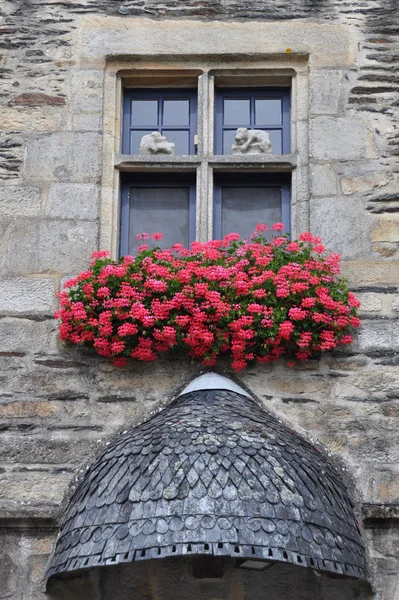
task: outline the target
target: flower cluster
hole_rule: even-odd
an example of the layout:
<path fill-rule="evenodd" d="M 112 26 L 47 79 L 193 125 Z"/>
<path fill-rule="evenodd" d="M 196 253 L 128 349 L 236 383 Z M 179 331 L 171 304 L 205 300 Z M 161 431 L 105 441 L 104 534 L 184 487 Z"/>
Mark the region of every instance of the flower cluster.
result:
<path fill-rule="evenodd" d="M 272 242 L 265 239 L 266 225 L 259 224 L 249 240 L 240 241 L 238 234 L 232 232 L 222 240 L 215 240 L 204 243 L 194 242 L 189 250 L 178 243 L 167 250 L 143 244 L 135 257 L 126 256 L 116 261 L 110 260 L 108 252 L 95 252 L 89 269 L 64 284 L 66 289 L 59 294 L 61 308 L 54 315 L 61 320 L 60 335 L 62 339 L 77 344 L 90 343 L 100 355 L 108 357 L 118 366 L 125 366 L 128 357 L 150 362 L 167 351 L 181 351 L 211 367 L 220 354 L 230 354 L 233 369 L 239 371 L 253 361 L 266 363 L 284 356 L 293 364 L 297 359 L 304 360 L 342 344 L 352 343 L 350 329 L 360 324 L 355 312 L 359 302 L 339 275 L 339 254 L 326 254 L 319 238 L 303 232 L 296 241 L 291 241 L 288 235 L 280 235 L 284 225 L 277 223 L 272 226 L 273 233 Z M 155 242 L 163 238 L 161 233 L 155 233 L 152 237 Z M 140 240 L 149 240 L 148 234 L 140 234 Z"/>

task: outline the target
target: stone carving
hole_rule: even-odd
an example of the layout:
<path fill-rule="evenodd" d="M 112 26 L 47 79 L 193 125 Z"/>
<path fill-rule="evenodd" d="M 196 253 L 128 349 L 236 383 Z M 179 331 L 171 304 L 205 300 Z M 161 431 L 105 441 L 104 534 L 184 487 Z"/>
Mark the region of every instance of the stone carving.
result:
<path fill-rule="evenodd" d="M 173 155 L 175 151 L 175 144 L 167 141 L 167 138 L 157 131 L 150 134 L 143 136 L 141 140 L 140 147 L 140 154 L 144 155 L 165 154 L 169 155 Z"/>
<path fill-rule="evenodd" d="M 260 130 L 249 130 L 246 128 L 238 128 L 235 137 L 235 142 L 232 146 L 232 154 L 272 154 L 272 146 L 269 135 L 267 132 Z"/>

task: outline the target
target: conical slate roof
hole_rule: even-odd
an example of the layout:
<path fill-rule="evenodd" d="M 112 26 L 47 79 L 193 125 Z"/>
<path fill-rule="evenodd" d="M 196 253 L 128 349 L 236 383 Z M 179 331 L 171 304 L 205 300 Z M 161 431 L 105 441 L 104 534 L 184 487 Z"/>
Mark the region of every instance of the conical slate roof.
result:
<path fill-rule="evenodd" d="M 192 385 L 170 405 L 148 421 L 128 431 L 107 447 L 85 474 L 69 503 L 48 572 L 47 577 L 84 568 L 180 555 L 207 554 L 286 562 L 361 578 L 365 577 L 364 547 L 351 502 L 343 484 L 322 453 L 257 405 L 244 390 L 232 385 L 217 384 L 220 389 L 199 389 L 213 386 Z"/>

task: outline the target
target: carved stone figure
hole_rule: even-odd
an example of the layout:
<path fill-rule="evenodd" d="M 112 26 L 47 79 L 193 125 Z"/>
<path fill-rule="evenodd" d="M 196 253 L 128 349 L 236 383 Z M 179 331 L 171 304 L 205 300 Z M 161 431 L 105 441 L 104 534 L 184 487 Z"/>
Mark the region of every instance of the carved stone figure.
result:
<path fill-rule="evenodd" d="M 260 130 L 249 130 L 246 128 L 238 128 L 235 137 L 235 142 L 232 146 L 232 154 L 259 154 L 263 153 L 268 154 L 272 154 L 272 146 L 269 135 L 267 132 Z"/>
<path fill-rule="evenodd" d="M 157 131 L 150 134 L 143 136 L 141 140 L 140 147 L 140 154 L 144 155 L 165 154 L 169 155 L 173 155 L 175 151 L 175 144 L 167 141 L 167 138 Z"/>

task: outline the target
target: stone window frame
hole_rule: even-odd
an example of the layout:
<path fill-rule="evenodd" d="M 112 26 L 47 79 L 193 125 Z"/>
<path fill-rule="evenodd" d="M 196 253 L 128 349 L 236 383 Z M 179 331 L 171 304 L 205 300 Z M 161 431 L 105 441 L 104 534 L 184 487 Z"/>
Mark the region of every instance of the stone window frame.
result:
<path fill-rule="evenodd" d="M 240 56 L 185 56 L 169 58 L 148 56 L 114 57 L 108 59 L 105 68 L 104 95 L 104 132 L 100 224 L 100 247 L 111 251 L 112 258 L 117 258 L 119 251 L 119 237 L 121 174 L 132 172 L 196 172 L 196 239 L 202 241 L 212 239 L 213 223 L 213 174 L 233 172 L 291 174 L 291 231 L 294 237 L 302 230 L 309 228 L 309 202 L 308 57 L 303 54 L 244 57 Z M 198 155 L 153 157 L 121 154 L 122 110 L 124 86 L 181 87 L 187 86 L 187 81 L 197 82 L 198 96 Z M 213 155 L 215 85 L 225 85 L 239 88 L 247 86 L 291 87 L 291 153 L 284 155 Z"/>

